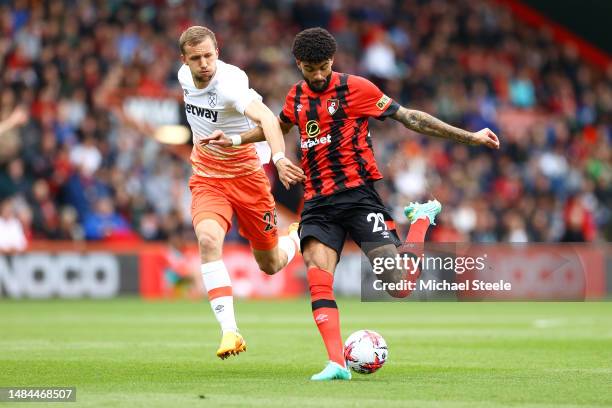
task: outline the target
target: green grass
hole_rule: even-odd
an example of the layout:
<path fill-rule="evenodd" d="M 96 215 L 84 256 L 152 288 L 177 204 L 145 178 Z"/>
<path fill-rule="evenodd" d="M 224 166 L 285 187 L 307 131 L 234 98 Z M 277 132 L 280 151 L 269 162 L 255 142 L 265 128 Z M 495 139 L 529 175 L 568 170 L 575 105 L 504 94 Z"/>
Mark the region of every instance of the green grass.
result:
<path fill-rule="evenodd" d="M 238 321 L 249 347 L 247 353 L 221 362 L 214 354 L 220 336 L 216 322 L 206 302 L 144 302 L 133 298 L 107 301 L 0 301 L 0 386 L 76 386 L 78 402 L 67 406 L 193 407 L 206 406 L 232 407 L 237 406 L 282 407 L 286 408 L 378 405 L 387 407 L 525 407 L 612 406 L 612 303 L 360 303 L 355 300 L 339 299 L 344 338 L 354 330 L 368 328 L 380 332 L 388 342 L 390 357 L 384 368 L 372 375 L 354 375 L 351 382 L 311 383 L 308 377 L 323 368 L 326 356 L 306 300 L 292 301 L 236 302 Z M 41 407 L 40 403 L 21 403 L 19 407 Z"/>

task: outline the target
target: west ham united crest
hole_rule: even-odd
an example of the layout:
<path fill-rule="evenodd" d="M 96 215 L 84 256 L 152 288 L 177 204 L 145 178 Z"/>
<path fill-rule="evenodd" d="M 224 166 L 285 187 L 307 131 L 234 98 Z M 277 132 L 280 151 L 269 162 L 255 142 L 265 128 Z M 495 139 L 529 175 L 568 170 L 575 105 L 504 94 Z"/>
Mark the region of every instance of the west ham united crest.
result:
<path fill-rule="evenodd" d="M 339 103 L 338 99 L 328 99 L 327 102 L 327 109 L 330 115 L 334 115 L 338 109 L 339 107 Z"/>
<path fill-rule="evenodd" d="M 214 108 L 216 106 L 217 102 L 217 97 L 216 93 L 209 93 L 208 98 L 208 100 L 209 106 Z"/>

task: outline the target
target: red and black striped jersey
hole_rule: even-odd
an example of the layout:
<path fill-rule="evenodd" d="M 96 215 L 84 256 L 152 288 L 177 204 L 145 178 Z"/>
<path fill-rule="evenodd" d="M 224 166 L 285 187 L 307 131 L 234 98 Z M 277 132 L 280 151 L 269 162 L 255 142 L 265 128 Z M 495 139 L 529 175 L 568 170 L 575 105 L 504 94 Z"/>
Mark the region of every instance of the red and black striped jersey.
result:
<path fill-rule="evenodd" d="M 372 147 L 369 129 L 368 119 L 372 117 L 382 120 L 398 111 L 399 105 L 383 93 L 378 87 L 368 80 L 358 76 L 334 72 L 326 90 L 322 92 L 313 92 L 303 80 L 294 85 L 287 96 L 284 107 L 279 116 L 283 122 L 296 124 L 300 130 L 301 151 L 302 155 L 301 164 L 306 176 L 304 199 L 308 200 L 321 196 L 327 196 L 340 191 L 364 185 L 368 181 L 380 180 L 382 176 L 377 167 Z"/>

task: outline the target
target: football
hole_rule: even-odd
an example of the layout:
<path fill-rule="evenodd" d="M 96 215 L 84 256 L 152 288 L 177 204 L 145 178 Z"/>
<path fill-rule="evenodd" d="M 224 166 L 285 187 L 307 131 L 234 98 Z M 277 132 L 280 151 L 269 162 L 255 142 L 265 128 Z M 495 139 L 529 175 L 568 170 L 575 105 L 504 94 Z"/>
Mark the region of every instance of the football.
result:
<path fill-rule="evenodd" d="M 370 374 L 380 369 L 384 364 L 388 357 L 388 350 L 387 345 L 383 337 L 377 332 L 370 330 L 359 330 L 348 337 L 345 343 L 345 358 L 348 366 L 356 372 L 364 374 Z"/>

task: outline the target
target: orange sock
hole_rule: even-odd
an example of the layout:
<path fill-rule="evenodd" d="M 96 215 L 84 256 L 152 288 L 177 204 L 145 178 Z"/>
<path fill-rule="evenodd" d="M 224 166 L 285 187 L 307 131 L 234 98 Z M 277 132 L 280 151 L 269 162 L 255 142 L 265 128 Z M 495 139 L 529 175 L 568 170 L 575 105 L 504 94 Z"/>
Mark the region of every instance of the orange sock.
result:
<path fill-rule="evenodd" d="M 308 268 L 307 279 L 310 287 L 312 310 L 313 316 L 325 345 L 329 359 L 345 367 L 344 348 L 340 331 L 339 312 L 333 294 L 333 276 L 330 272 L 314 267 Z"/>

